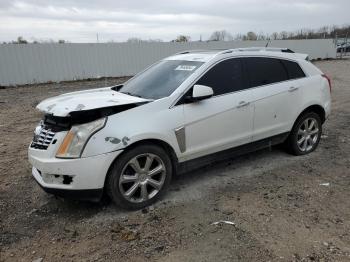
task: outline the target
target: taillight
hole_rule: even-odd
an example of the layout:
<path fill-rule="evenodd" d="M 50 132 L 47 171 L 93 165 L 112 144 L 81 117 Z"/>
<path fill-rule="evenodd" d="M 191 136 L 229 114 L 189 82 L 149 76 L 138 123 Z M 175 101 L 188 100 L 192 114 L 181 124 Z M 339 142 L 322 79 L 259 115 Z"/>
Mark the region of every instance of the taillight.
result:
<path fill-rule="evenodd" d="M 322 74 L 322 77 L 326 78 L 328 82 L 330 91 L 330 93 L 332 89 L 331 80 L 326 74 Z"/>

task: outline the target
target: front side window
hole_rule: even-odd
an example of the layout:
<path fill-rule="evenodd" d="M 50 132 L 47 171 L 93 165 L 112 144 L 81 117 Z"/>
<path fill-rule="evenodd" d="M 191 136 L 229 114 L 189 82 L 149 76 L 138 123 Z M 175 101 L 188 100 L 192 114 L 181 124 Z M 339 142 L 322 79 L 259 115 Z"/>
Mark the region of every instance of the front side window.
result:
<path fill-rule="evenodd" d="M 204 63 L 202 62 L 195 61 L 173 60 L 163 60 L 156 64 L 151 67 L 142 73 L 129 80 L 119 91 L 119 92 L 127 94 L 144 98 L 153 99 L 159 99 L 170 95 L 191 75 Z"/>
<path fill-rule="evenodd" d="M 208 86 L 212 88 L 214 93 L 214 96 L 241 90 L 246 88 L 243 75 L 242 68 L 241 59 L 237 58 L 235 59 L 231 59 L 225 60 L 219 63 L 213 67 L 198 80 L 196 84 Z"/>
<path fill-rule="evenodd" d="M 271 84 L 288 80 L 287 72 L 282 63 L 279 59 L 259 57 L 250 57 L 248 58 L 244 58 L 247 73 L 248 71 L 250 87 L 254 87 L 259 86 Z"/>

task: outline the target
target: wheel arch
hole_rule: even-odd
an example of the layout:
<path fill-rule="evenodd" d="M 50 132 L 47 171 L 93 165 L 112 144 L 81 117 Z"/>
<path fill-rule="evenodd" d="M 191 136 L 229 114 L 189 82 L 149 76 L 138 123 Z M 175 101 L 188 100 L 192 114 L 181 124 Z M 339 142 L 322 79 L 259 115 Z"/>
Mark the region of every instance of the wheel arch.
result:
<path fill-rule="evenodd" d="M 294 155 L 303 155 L 311 152 L 314 151 L 318 144 L 322 133 L 322 124 L 324 123 L 326 114 L 324 109 L 321 105 L 314 104 L 307 107 L 300 113 L 296 119 L 290 132 L 285 142 L 284 143 L 286 147 L 287 151 Z M 315 114 L 320 117 L 321 125 L 318 131 L 319 135 L 317 139 L 316 146 L 313 145 L 313 148 L 311 148 L 311 151 L 304 151 L 299 149 L 296 144 L 298 140 L 297 141 L 298 129 L 300 128 L 300 124 L 306 119 L 308 113 L 309 115 L 310 113 Z"/>
<path fill-rule="evenodd" d="M 314 112 L 318 114 L 320 117 L 322 124 L 325 122 L 326 118 L 326 114 L 325 110 L 321 105 L 316 104 L 312 105 L 311 105 L 306 108 L 300 113 L 296 119 L 295 124 L 299 118 L 306 113 L 310 112 Z"/>
<path fill-rule="evenodd" d="M 104 184 L 104 188 L 106 187 L 106 183 L 111 170 L 115 162 L 126 152 L 136 147 L 141 145 L 145 145 L 149 144 L 156 145 L 164 149 L 169 156 L 172 163 L 173 174 L 176 175 L 177 172 L 178 160 L 177 156 L 174 149 L 171 146 L 171 145 L 164 141 L 159 139 L 142 139 L 144 140 L 139 140 L 134 142 L 134 143 L 129 144 L 125 149 L 124 147 L 123 153 L 119 154 L 112 162 L 109 167 L 106 175 Z"/>
<path fill-rule="evenodd" d="M 136 141 L 125 148 L 125 150 L 129 150 L 132 148 L 134 148 L 140 145 L 149 144 L 156 145 L 164 149 L 168 154 L 171 160 L 173 165 L 177 164 L 178 163 L 178 159 L 175 151 L 171 145 L 163 140 L 159 139 L 151 138 L 153 139 L 144 139 Z"/>

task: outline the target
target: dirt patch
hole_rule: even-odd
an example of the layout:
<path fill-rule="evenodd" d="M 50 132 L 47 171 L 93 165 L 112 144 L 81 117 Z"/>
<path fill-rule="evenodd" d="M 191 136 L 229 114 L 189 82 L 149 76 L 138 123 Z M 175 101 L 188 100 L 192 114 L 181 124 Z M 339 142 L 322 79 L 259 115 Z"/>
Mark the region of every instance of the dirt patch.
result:
<path fill-rule="evenodd" d="M 318 149 L 308 156 L 294 157 L 277 148 L 264 150 L 221 163 L 175 178 L 168 193 L 164 199 L 149 209 L 135 212 L 124 212 L 110 203 L 96 203 L 68 201 L 45 194 L 31 177 L 30 166 L 27 161 L 27 147 L 32 138 L 33 131 L 41 116 L 34 109 L 37 103 L 45 98 L 71 91 L 106 86 L 119 83 L 126 79 L 110 79 L 103 81 L 89 81 L 0 89 L 0 96 L 0 208 L 0 261 L 31 261 L 39 258 L 45 261 L 153 261 L 157 260 L 166 261 L 350 261 L 350 130 L 350 59 L 315 62 L 333 80 L 333 113 L 324 126 L 324 132 Z M 211 223 L 221 220 L 233 221 L 235 225 L 220 223 L 216 226 Z"/>

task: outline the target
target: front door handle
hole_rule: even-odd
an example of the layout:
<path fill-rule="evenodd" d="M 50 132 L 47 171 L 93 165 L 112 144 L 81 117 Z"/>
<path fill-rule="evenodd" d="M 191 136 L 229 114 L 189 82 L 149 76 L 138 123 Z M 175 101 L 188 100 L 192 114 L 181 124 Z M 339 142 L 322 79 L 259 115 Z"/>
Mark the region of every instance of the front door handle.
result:
<path fill-rule="evenodd" d="M 288 89 L 289 92 L 293 92 L 299 89 L 300 88 L 296 87 L 293 86 Z"/>
<path fill-rule="evenodd" d="M 251 103 L 244 101 L 240 101 L 237 107 L 238 108 L 245 107 L 243 106 L 247 106 Z"/>

